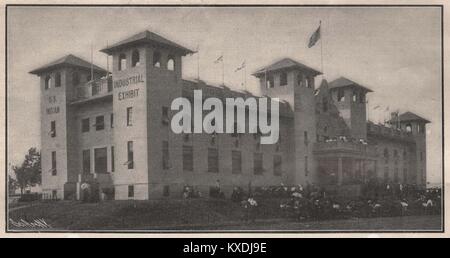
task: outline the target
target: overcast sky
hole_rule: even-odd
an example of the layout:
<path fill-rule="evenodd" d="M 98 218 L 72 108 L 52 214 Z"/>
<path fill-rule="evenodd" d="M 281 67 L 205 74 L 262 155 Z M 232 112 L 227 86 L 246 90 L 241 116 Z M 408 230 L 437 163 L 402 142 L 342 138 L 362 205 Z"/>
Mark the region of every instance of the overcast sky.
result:
<path fill-rule="evenodd" d="M 144 30 L 150 30 L 193 50 L 200 46 L 200 77 L 208 83 L 220 84 L 222 79 L 221 65 L 214 65 L 213 61 L 223 53 L 225 64 L 225 83 L 233 88 L 242 89 L 243 74 L 233 72 L 242 62 L 246 62 L 247 90 L 258 93 L 257 80 L 249 74 L 260 68 L 284 57 L 290 57 L 321 71 L 320 44 L 323 48 L 323 65 L 324 77 L 330 81 L 342 75 L 375 91 L 368 96 L 369 106 L 369 119 L 376 121 L 382 121 L 389 116 L 386 110 L 403 112 L 409 110 L 432 121 L 427 127 L 427 137 L 428 182 L 441 182 L 441 109 L 440 8 L 308 8 L 304 7 L 274 8 L 115 8 L 84 7 L 80 8 L 62 7 L 9 7 L 8 14 L 8 150 L 11 164 L 20 163 L 27 149 L 32 146 L 40 147 L 39 82 L 37 77 L 27 72 L 70 53 L 90 61 L 90 45 L 94 45 L 94 63 L 106 68 L 106 56 L 97 50 Z M 183 77 L 187 79 L 197 77 L 197 55 L 184 57 L 183 63 Z M 322 19 L 322 42 L 308 50 L 307 43 L 310 35 L 317 27 Z M 383 107 L 372 110 L 377 104 Z"/>

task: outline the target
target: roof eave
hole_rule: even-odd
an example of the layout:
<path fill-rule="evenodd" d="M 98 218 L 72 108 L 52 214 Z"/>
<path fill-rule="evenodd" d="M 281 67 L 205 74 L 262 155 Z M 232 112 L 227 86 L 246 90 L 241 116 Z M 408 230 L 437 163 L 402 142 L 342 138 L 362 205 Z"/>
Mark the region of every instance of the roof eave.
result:
<path fill-rule="evenodd" d="M 116 45 L 106 48 L 101 49 L 100 52 L 107 53 L 105 54 L 111 55 L 115 52 L 122 48 L 139 44 L 147 44 L 164 45 L 164 46 L 175 50 L 181 52 L 183 56 L 194 53 L 195 52 L 187 48 L 174 46 L 169 45 L 165 45 L 161 43 L 150 40 L 142 39 L 134 41 Z"/>
<path fill-rule="evenodd" d="M 28 72 L 31 74 L 38 75 L 39 75 L 46 72 L 46 71 L 53 70 L 57 68 L 68 67 L 74 67 L 86 70 L 90 70 L 90 68 L 79 66 L 74 65 L 70 64 L 59 64 L 51 66 L 38 68 Z M 96 72 L 102 73 L 106 73 L 107 71 L 101 68 L 95 68 L 94 66 L 93 70 Z"/>
<path fill-rule="evenodd" d="M 278 69 L 268 70 L 267 72 L 275 72 L 283 70 L 288 70 L 297 68 L 298 69 L 310 72 L 311 73 L 315 76 L 322 75 L 323 73 L 314 69 L 310 68 L 308 69 L 300 67 L 293 66 L 291 67 L 280 68 Z M 266 73 L 265 69 L 261 69 L 263 70 L 259 70 L 251 74 L 254 76 L 259 78 L 263 76 Z"/>

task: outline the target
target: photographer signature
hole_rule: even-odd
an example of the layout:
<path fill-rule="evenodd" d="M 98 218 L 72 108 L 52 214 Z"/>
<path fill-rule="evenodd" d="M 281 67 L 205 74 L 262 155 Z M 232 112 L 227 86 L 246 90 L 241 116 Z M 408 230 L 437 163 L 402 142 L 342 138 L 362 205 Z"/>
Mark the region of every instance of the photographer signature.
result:
<path fill-rule="evenodd" d="M 41 218 L 42 219 L 34 219 L 34 220 L 30 222 L 23 219 L 21 219 L 18 221 L 14 221 L 13 219 L 9 219 L 11 225 L 17 228 L 38 229 L 36 228 L 43 229 L 48 229 L 52 228 L 45 220 Z"/>

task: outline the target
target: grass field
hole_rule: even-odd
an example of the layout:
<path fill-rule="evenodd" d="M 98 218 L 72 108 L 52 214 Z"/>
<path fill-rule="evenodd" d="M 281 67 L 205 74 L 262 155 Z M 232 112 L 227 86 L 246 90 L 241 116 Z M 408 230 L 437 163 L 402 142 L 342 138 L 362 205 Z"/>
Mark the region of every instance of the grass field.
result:
<path fill-rule="evenodd" d="M 30 205 L 12 208 L 9 213 L 9 219 L 16 222 L 22 220 L 30 222 L 36 219 L 42 219 L 51 226 L 51 230 L 199 230 L 300 230 L 304 231 L 317 230 L 440 230 L 441 226 L 440 216 L 412 216 L 385 218 L 356 219 L 304 222 L 296 222 L 283 216 L 278 208 L 280 200 L 274 199 L 268 199 L 260 202 L 256 214 L 256 221 L 251 223 L 242 221 L 245 213 L 241 206 L 228 200 L 202 199 L 180 200 L 169 200 L 136 201 L 110 201 L 98 203 L 85 203 L 66 201 L 34 203 Z M 14 226 L 10 223 L 9 230 L 25 230 Z"/>

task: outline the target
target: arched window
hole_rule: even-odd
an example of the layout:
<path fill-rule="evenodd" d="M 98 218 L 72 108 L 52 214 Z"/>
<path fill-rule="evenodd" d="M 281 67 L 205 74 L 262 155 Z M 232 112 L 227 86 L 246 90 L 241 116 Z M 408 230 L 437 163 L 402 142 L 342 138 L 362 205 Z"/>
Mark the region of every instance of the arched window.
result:
<path fill-rule="evenodd" d="M 297 76 L 297 85 L 299 86 L 303 86 L 302 83 L 303 79 L 303 75 L 300 73 L 298 73 Z"/>
<path fill-rule="evenodd" d="M 287 74 L 286 72 L 282 72 L 280 75 L 280 86 L 286 86 L 288 82 L 287 81 Z"/>
<path fill-rule="evenodd" d="M 44 87 L 45 85 L 45 90 L 49 89 L 51 85 L 51 76 L 49 75 L 45 77 L 45 83 Z"/>
<path fill-rule="evenodd" d="M 174 56 L 170 55 L 169 56 L 168 58 L 167 69 L 173 71 L 175 70 L 175 60 Z"/>
<path fill-rule="evenodd" d="M 365 93 L 364 92 L 360 92 L 360 96 L 359 94 L 360 99 L 360 103 L 365 103 L 366 102 L 365 97 Z"/>
<path fill-rule="evenodd" d="M 267 88 L 274 88 L 274 80 L 273 75 L 268 75 L 266 79 L 267 80 L 266 82 Z"/>
<path fill-rule="evenodd" d="M 61 85 L 61 75 L 58 71 L 55 75 L 55 87 L 60 87 Z"/>
<path fill-rule="evenodd" d="M 327 112 L 328 110 L 328 100 L 325 96 L 322 101 L 323 107 L 322 106 L 323 112 Z"/>
<path fill-rule="evenodd" d="M 140 65 L 140 57 L 139 52 L 138 50 L 134 50 L 132 54 L 132 67 L 135 67 Z"/>
<path fill-rule="evenodd" d="M 153 66 L 156 67 L 161 67 L 161 56 L 160 52 L 154 52 L 153 55 Z"/>
<path fill-rule="evenodd" d="M 412 132 L 412 125 L 411 124 L 407 124 L 406 127 L 406 131 L 410 133 Z"/>
<path fill-rule="evenodd" d="M 73 86 L 74 85 L 76 86 L 80 84 L 80 77 L 78 73 L 76 72 L 75 71 L 72 75 Z"/>
<path fill-rule="evenodd" d="M 118 70 L 121 71 L 126 69 L 126 56 L 125 54 L 121 54 L 119 55 Z"/>
<path fill-rule="evenodd" d="M 355 89 L 353 92 L 352 99 L 353 102 L 357 102 L 358 93 Z"/>
<path fill-rule="evenodd" d="M 314 78 L 312 77 L 307 77 L 307 88 L 312 88 L 316 87 L 314 85 Z"/>
<path fill-rule="evenodd" d="M 337 94 L 337 98 L 338 102 L 342 102 L 345 101 L 345 96 L 344 92 L 345 93 L 343 89 L 339 89 Z"/>

